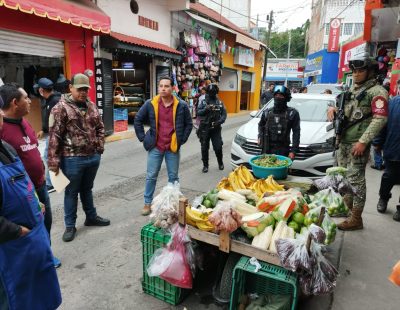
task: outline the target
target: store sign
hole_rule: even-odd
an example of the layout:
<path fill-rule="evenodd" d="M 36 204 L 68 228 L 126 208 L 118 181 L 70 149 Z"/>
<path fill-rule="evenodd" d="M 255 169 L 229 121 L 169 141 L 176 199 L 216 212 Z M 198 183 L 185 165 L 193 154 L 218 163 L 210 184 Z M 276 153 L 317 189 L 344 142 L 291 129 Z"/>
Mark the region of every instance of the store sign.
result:
<path fill-rule="evenodd" d="M 367 45 L 368 44 L 364 43 L 348 50 L 345 52 L 344 65 L 346 65 L 347 66 L 352 56 L 356 55 L 361 54 L 366 51 Z"/>
<path fill-rule="evenodd" d="M 322 73 L 322 69 L 318 70 L 316 70 L 308 72 L 306 72 L 304 73 L 304 77 L 307 77 L 321 75 Z"/>
<path fill-rule="evenodd" d="M 305 71 L 311 71 L 322 70 L 323 55 L 312 58 L 307 58 L 306 61 Z"/>
<path fill-rule="evenodd" d="M 95 77 L 96 97 L 96 101 L 97 107 L 101 116 L 103 116 L 104 108 L 104 100 L 103 102 L 104 94 L 103 71 L 103 59 L 99 58 L 95 58 Z"/>
<path fill-rule="evenodd" d="M 248 67 L 254 67 L 255 57 L 254 50 L 241 47 L 236 47 L 235 49 L 234 64 L 240 65 Z"/>
<path fill-rule="evenodd" d="M 293 73 L 297 73 L 299 67 L 298 62 L 279 62 L 277 63 L 268 63 L 267 70 L 267 72 L 272 73 L 286 73 L 284 72 Z"/>
<path fill-rule="evenodd" d="M 340 32 L 341 20 L 337 18 L 333 18 L 335 19 L 331 19 L 330 26 L 329 36 L 328 43 L 328 47 L 327 51 L 330 52 L 338 52 L 339 50 L 339 42 Z"/>

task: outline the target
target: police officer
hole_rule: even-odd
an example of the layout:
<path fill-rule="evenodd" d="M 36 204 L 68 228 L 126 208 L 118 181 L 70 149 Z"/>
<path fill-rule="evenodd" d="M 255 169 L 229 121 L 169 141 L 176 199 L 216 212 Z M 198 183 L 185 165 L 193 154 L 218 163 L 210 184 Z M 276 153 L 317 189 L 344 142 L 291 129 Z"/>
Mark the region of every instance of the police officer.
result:
<path fill-rule="evenodd" d="M 295 157 L 295 153 L 299 151 L 300 135 L 300 117 L 298 111 L 294 108 L 286 106 L 291 99 L 291 94 L 289 89 L 281 84 L 274 87 L 273 96 L 274 102 L 274 106 L 265 110 L 258 125 L 258 141 L 262 149 L 262 154 L 273 154 L 287 156 L 293 160 Z M 290 146 L 290 133 L 292 130 L 292 146 Z"/>
<path fill-rule="evenodd" d="M 208 173 L 209 157 L 209 150 L 210 138 L 217 158 L 218 164 L 220 170 L 224 170 L 223 157 L 223 152 L 222 148 L 223 144 L 221 133 L 221 126 L 225 121 L 227 116 L 225 108 L 222 101 L 217 96 L 219 89 L 216 84 L 211 84 L 207 86 L 205 98 L 198 105 L 197 113 L 200 119 L 199 128 L 197 132 L 201 145 L 201 149 L 203 165 L 203 173 Z"/>
<path fill-rule="evenodd" d="M 368 161 L 370 145 L 372 141 L 379 133 L 386 123 L 388 114 L 388 93 L 383 87 L 379 85 L 376 78 L 378 70 L 377 62 L 369 57 L 368 53 L 362 53 L 352 58 L 349 62 L 354 83 L 346 97 L 344 108 L 345 121 L 342 130 L 338 151 L 336 152 L 338 165 L 348 169 L 347 178 L 357 191 L 357 195 L 352 196 L 348 195 L 344 197 L 346 203 L 351 210 L 351 215 L 344 221 L 337 226 L 342 230 L 357 230 L 363 228 L 362 214 L 366 199 L 366 190 L 365 169 Z M 331 106 L 328 110 L 328 119 L 333 120 L 337 108 Z"/>

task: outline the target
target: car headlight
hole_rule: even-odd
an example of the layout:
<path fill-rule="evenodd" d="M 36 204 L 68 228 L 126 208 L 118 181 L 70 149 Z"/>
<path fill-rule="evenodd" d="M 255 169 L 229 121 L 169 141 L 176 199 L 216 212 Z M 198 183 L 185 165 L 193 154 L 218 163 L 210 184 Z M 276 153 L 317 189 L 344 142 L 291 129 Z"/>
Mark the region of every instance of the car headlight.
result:
<path fill-rule="evenodd" d="M 240 146 L 242 146 L 246 143 L 246 139 L 238 134 L 237 133 L 234 139 L 234 142 Z"/>
<path fill-rule="evenodd" d="M 318 143 L 309 145 L 309 147 L 314 153 L 319 154 L 333 152 L 334 150 L 334 146 L 332 141 L 327 141 L 323 143 Z"/>

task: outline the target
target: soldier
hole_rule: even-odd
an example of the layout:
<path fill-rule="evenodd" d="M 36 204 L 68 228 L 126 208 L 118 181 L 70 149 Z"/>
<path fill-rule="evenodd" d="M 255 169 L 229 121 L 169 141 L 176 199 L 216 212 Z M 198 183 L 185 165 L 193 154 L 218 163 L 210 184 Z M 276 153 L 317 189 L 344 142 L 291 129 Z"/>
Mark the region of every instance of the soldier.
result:
<path fill-rule="evenodd" d="M 209 150 L 210 138 L 217 158 L 218 164 L 220 170 L 224 170 L 223 157 L 223 152 L 222 148 L 223 144 L 221 133 L 221 126 L 225 121 L 227 116 L 225 107 L 224 106 L 217 96 L 219 89 L 216 84 L 211 84 L 207 86 L 205 98 L 199 104 L 197 113 L 200 118 L 199 128 L 197 132 L 201 145 L 201 149 L 203 165 L 203 173 L 208 173 L 209 157 Z"/>
<path fill-rule="evenodd" d="M 356 189 L 357 193 L 354 197 L 349 195 L 345 196 L 345 200 L 351 210 L 351 215 L 337 227 L 342 230 L 357 230 L 363 228 L 362 214 L 366 199 L 366 190 L 365 169 L 368 161 L 370 145 L 374 137 L 376 137 L 387 122 L 388 110 L 388 93 L 383 87 L 379 85 L 376 79 L 378 67 L 376 62 L 368 57 L 368 53 L 364 53 L 355 57 L 348 62 L 351 69 L 354 83 L 346 97 L 344 108 L 345 121 L 340 139 L 339 148 L 337 152 L 337 165 L 348 168 L 347 177 L 350 182 Z M 328 119 L 333 120 L 337 108 L 333 107 L 329 107 L 328 112 Z"/>
<path fill-rule="evenodd" d="M 287 156 L 293 160 L 295 157 L 295 153 L 299 151 L 300 135 L 300 117 L 298 111 L 294 108 L 286 106 L 291 99 L 291 94 L 289 89 L 283 85 L 279 85 L 274 87 L 274 106 L 265 110 L 258 125 L 258 142 L 262 149 L 262 154 L 273 154 Z M 292 146 L 290 146 L 290 133 L 292 130 Z"/>

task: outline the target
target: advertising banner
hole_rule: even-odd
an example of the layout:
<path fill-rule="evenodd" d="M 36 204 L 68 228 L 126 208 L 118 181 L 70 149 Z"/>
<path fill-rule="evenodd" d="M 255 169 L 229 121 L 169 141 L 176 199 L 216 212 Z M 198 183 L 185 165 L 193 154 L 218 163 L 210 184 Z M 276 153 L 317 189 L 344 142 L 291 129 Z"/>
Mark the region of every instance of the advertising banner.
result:
<path fill-rule="evenodd" d="M 331 20 L 330 25 L 329 38 L 328 43 L 328 47 L 327 51 L 330 52 L 338 52 L 339 50 L 339 45 L 340 29 L 341 23 L 340 19 L 336 18 L 332 19 Z"/>

